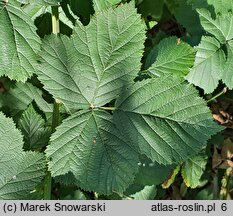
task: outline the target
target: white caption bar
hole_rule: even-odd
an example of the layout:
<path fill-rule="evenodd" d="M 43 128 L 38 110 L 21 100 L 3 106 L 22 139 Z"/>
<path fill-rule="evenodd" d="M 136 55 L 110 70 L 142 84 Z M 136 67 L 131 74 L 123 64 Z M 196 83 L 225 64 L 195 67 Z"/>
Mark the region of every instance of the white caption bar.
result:
<path fill-rule="evenodd" d="M 202 201 L 196 200 L 192 201 L 188 200 L 170 201 L 157 200 L 151 201 L 138 201 L 134 200 L 118 201 L 107 200 L 73 201 L 22 201 L 7 200 L 9 201 L 0 201 L 0 215 L 21 215 L 25 216 L 30 215 L 41 215 L 39 216 L 47 215 L 55 216 L 63 215 L 67 215 L 76 216 L 80 215 L 85 216 L 102 216 L 106 215 L 111 216 L 122 216 L 126 215 L 141 216 L 165 216 L 169 215 L 190 216 L 206 215 L 213 216 L 228 216 L 233 215 L 233 201 L 221 201 L 217 200 L 211 201 Z"/>

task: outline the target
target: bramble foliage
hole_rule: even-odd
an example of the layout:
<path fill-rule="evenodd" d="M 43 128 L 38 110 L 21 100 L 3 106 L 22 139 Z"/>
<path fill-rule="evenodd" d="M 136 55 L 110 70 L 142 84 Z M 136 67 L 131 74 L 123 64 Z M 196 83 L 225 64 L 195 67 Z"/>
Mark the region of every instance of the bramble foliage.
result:
<path fill-rule="evenodd" d="M 153 7 L 152 1 L 146 0 L 125 2 L 119 0 L 97 1 L 85 1 L 83 12 L 77 6 L 84 1 L 64 0 L 17 0 L 0 3 L 0 24 L 2 28 L 0 42 L 0 110 L 0 146 L 2 150 L 0 160 L 0 199 L 20 199 L 41 198 L 46 189 L 45 185 L 49 170 L 54 181 L 60 187 L 72 187 L 74 192 L 58 198 L 88 199 L 87 192 L 95 192 L 100 198 L 121 199 L 128 197 L 135 199 L 154 199 L 158 192 L 158 187 L 162 182 L 164 187 L 171 185 L 179 171 L 186 187 L 197 188 L 201 183 L 201 178 L 208 163 L 208 157 L 205 153 L 209 138 L 224 129 L 214 121 L 206 101 L 195 86 L 202 88 L 205 93 L 213 93 L 221 80 L 229 89 L 233 89 L 233 26 L 228 24 L 233 22 L 232 4 L 224 4 L 224 8 L 218 1 L 165 0 L 157 1 L 157 7 Z M 153 38 L 149 38 L 148 32 L 153 31 L 151 25 L 166 19 L 166 12 L 168 17 L 173 17 L 178 22 L 179 28 L 184 37 L 180 38 L 168 35 L 168 30 L 162 30 Z M 60 13 L 60 34 L 52 34 L 52 27 L 46 24 L 58 25 L 59 17 L 56 10 Z M 41 30 L 44 25 L 46 30 Z"/>

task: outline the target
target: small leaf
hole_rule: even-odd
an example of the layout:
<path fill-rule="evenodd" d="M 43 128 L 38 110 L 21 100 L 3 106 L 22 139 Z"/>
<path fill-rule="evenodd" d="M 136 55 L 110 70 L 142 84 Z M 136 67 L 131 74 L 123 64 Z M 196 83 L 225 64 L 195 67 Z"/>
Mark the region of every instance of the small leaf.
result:
<path fill-rule="evenodd" d="M 133 198 L 135 200 L 154 200 L 155 196 L 156 196 L 157 190 L 156 186 L 152 185 L 153 186 L 145 186 L 142 190 L 135 193 L 136 194 L 127 195 Z"/>
<path fill-rule="evenodd" d="M 27 199 L 29 196 L 29 192 L 35 189 L 36 185 L 41 182 L 45 174 L 45 158 L 43 154 L 32 152 L 23 152 L 23 138 L 20 132 L 16 128 L 14 124 L 12 119 L 5 117 L 0 111 L 0 135 L 1 139 L 0 146 L 1 150 L 0 155 L 0 170 L 1 174 L 0 179 L 0 199 Z"/>
<path fill-rule="evenodd" d="M 211 15 L 209 11 L 203 8 L 201 9 L 197 9 L 198 14 L 199 12 L 201 24 L 205 30 L 213 35 L 218 39 L 220 43 L 224 43 L 227 41 L 232 39 L 233 37 L 233 15 L 231 14 L 225 14 L 221 16 L 217 16 L 216 20 L 212 19 Z"/>
<path fill-rule="evenodd" d="M 232 12 L 233 8 L 233 0 L 207 0 L 209 5 L 213 5 L 214 7 L 216 15 L 217 14 L 225 14 L 229 12 Z"/>
<path fill-rule="evenodd" d="M 1 111 L 0 114 L 0 135 L 1 139 L 0 146 L 1 144 L 0 158 L 0 164 L 5 161 L 2 159 L 5 157 L 9 159 L 10 160 L 11 159 L 10 157 L 16 157 L 19 151 L 20 152 L 22 150 L 23 144 L 23 137 L 19 130 L 17 129 L 16 128 L 12 119 L 8 118 L 5 117 Z"/>
<path fill-rule="evenodd" d="M 226 63 L 222 72 L 222 78 L 223 82 L 227 85 L 228 88 L 233 89 L 233 74 L 232 70 L 233 66 L 233 40 L 232 40 L 227 43 L 227 59 Z"/>
<path fill-rule="evenodd" d="M 204 154 L 199 154 L 188 159 L 185 163 L 181 170 L 181 173 L 185 183 L 187 187 L 196 188 L 200 183 L 200 179 L 205 170 L 205 167 L 207 163 L 207 156 Z"/>
<path fill-rule="evenodd" d="M 193 48 L 187 44 L 183 42 L 178 42 L 178 39 L 175 37 L 172 37 L 164 39 L 159 43 L 159 45 L 154 48 L 149 55 L 146 62 L 145 63 L 146 67 L 152 66 L 148 69 L 149 73 L 155 76 L 160 76 L 168 74 L 173 74 L 178 76 L 182 76 L 187 75 L 188 71 L 189 73 L 189 68 L 193 65 L 194 61 L 195 53 Z M 156 54 L 156 59 L 152 59 L 151 56 L 155 56 Z M 156 53 L 155 55 L 152 53 Z"/>
<path fill-rule="evenodd" d="M 166 189 L 170 187 L 172 183 L 173 184 L 175 180 L 175 178 L 179 172 L 181 167 L 180 165 L 177 165 L 175 169 L 173 169 L 173 170 L 168 178 L 163 182 L 162 187 L 164 189 Z"/>
<path fill-rule="evenodd" d="M 13 158 L 10 160 L 4 157 L 0 164 L 0 168 L 2 176 L 0 182 L 0 199 L 26 199 L 30 196 L 30 192 L 35 189 L 36 185 L 39 184 L 45 175 L 46 167 L 45 159 L 44 155 L 40 153 L 30 152 L 25 153 L 25 152 L 18 153 L 17 157 Z"/>
<path fill-rule="evenodd" d="M 225 63 L 225 55 L 223 51 L 220 47 L 220 43 L 214 38 L 205 36 L 207 37 L 202 37 L 202 38 L 201 42 L 197 48 L 197 51 L 194 65 L 190 72 L 186 77 L 187 80 L 191 83 L 204 89 L 205 93 L 212 93 L 214 90 L 218 85 L 218 83 L 221 78 L 222 71 Z"/>
<path fill-rule="evenodd" d="M 184 27 L 188 34 L 187 34 L 186 38 L 190 43 L 191 44 L 195 45 L 199 43 L 201 38 L 201 36 L 203 33 L 203 29 L 200 23 L 200 20 L 198 14 L 194 9 L 193 7 L 198 5 L 199 6 L 201 5 L 202 8 L 208 6 L 208 5 L 205 1 L 201 0 L 201 2 L 196 0 L 192 0 L 193 1 L 192 5 L 189 3 L 191 0 L 166 0 L 166 3 L 169 9 L 174 16 L 178 22 L 180 24 Z"/>
<path fill-rule="evenodd" d="M 27 83 L 17 82 L 11 89 L 3 94 L 1 99 L 2 101 L 2 106 L 7 106 L 12 116 L 18 115 L 17 114 L 21 111 L 27 109 L 28 105 L 34 100 L 38 106 L 43 112 L 48 113 L 52 113 L 53 109 L 53 105 L 48 103 L 43 99 L 42 95 L 42 91 L 34 86 L 30 83 L 26 82 Z"/>
<path fill-rule="evenodd" d="M 165 0 L 156 0 L 158 1 L 150 0 L 144 0 L 137 6 L 140 13 L 145 17 L 149 17 L 149 16 L 154 20 L 159 21 L 163 13 L 164 1 Z"/>
<path fill-rule="evenodd" d="M 48 144 L 49 138 L 51 133 L 49 128 L 45 128 L 45 122 L 43 118 L 38 114 L 37 114 L 32 105 L 30 105 L 27 110 L 25 110 L 21 117 L 19 121 L 19 128 L 23 134 L 24 136 L 25 145 L 24 146 L 26 150 L 31 150 L 40 149 Z"/>
<path fill-rule="evenodd" d="M 0 51 L 1 55 L 0 62 L 0 76 L 6 75 L 11 79 L 24 82 L 34 73 L 36 73 L 37 59 L 37 54 L 40 48 L 40 39 L 36 33 L 36 28 L 33 23 L 31 19 L 20 9 L 8 3 L 7 5 L 0 4 L 0 27 L 5 30 L 1 31 L 0 44 Z"/>
<path fill-rule="evenodd" d="M 56 132 L 51 136 L 51 144 L 47 147 L 46 154 L 51 161 L 49 163 L 49 168 L 51 171 L 52 176 L 62 175 L 71 171 L 80 183 L 80 186 L 86 190 L 91 191 L 95 191 L 102 194 L 110 194 L 114 192 L 122 193 L 133 180 L 135 174 L 138 168 L 138 158 L 137 154 L 129 145 L 126 138 L 118 131 L 112 121 L 112 116 L 104 111 L 99 111 L 81 111 L 68 118 L 58 127 Z"/>
<path fill-rule="evenodd" d="M 93 18 L 88 26 L 84 26 L 78 22 L 71 39 L 64 36 L 60 38 L 53 36 L 48 37 L 43 41 L 42 50 L 40 54 L 42 63 L 39 69 L 39 78 L 44 85 L 45 89 L 49 91 L 54 97 L 64 103 L 69 110 L 74 110 L 91 107 L 98 107 L 104 105 L 117 97 L 123 86 L 133 81 L 139 71 L 141 65 L 140 60 L 142 55 L 145 36 L 144 26 L 132 2 L 131 3 L 120 6 L 114 10 L 110 8 L 106 11 L 98 13 Z"/>
<path fill-rule="evenodd" d="M 119 129 L 129 137 L 133 146 L 140 154 L 144 154 L 152 160 L 165 165 L 180 162 L 178 161 L 186 160 L 189 156 L 194 155 L 206 144 L 210 136 L 221 130 L 222 127 L 218 126 L 214 121 L 205 101 L 199 97 L 197 90 L 180 78 L 176 77 L 164 76 L 165 77 L 145 80 L 141 82 L 136 83 L 122 92 L 122 95 L 116 100 L 117 111 L 113 113 Z"/>

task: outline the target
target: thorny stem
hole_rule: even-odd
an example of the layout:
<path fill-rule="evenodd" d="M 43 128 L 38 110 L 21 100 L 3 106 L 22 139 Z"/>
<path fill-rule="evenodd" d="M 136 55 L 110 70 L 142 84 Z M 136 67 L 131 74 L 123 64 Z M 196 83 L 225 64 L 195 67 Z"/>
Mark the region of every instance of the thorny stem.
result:
<path fill-rule="evenodd" d="M 51 174 L 49 170 L 47 168 L 46 177 L 45 175 L 44 192 L 44 200 L 51 200 L 51 196 L 52 180 Z M 58 6 L 52 6 L 52 33 L 56 35 L 58 34 L 60 30 L 59 25 L 59 17 Z M 51 127 L 52 133 L 53 133 L 58 125 L 59 121 L 59 103 L 56 102 L 56 100 L 54 100 L 53 110 L 52 123 L 52 129 Z"/>
<path fill-rule="evenodd" d="M 223 90 L 216 95 L 211 98 L 208 100 L 207 99 L 207 103 L 208 103 L 214 100 L 223 94 L 225 94 L 227 91 L 227 87 L 224 87 Z"/>

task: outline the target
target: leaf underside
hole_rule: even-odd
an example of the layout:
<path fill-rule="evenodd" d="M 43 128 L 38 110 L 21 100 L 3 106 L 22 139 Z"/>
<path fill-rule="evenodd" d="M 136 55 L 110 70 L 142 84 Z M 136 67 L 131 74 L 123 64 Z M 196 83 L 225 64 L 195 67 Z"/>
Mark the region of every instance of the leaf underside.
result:
<path fill-rule="evenodd" d="M 218 39 L 220 43 L 224 43 L 227 41 L 232 39 L 233 37 L 233 15 L 231 14 L 225 14 L 221 16 L 217 16 L 216 20 L 212 19 L 210 12 L 206 9 L 197 9 L 197 13 L 198 12 L 200 16 L 200 20 L 203 27 L 206 31 L 213 35 Z"/>
<path fill-rule="evenodd" d="M 187 160 L 182 168 L 181 172 L 185 183 L 188 187 L 195 188 L 199 185 L 201 176 L 204 172 L 207 161 L 207 156 L 203 154 L 202 154 L 191 157 Z"/>
<path fill-rule="evenodd" d="M 16 115 L 21 111 L 25 110 L 32 101 L 35 101 L 38 106 L 43 112 L 48 113 L 52 113 L 53 109 L 53 105 L 48 103 L 43 99 L 42 95 L 42 91 L 28 82 L 24 83 L 20 82 L 17 82 L 14 87 L 13 85 L 8 91 L 1 95 L 0 101 L 2 101 L 2 106 L 6 106 L 10 112 L 12 116 Z"/>
<path fill-rule="evenodd" d="M 23 152 L 23 138 L 19 131 L 16 128 L 12 120 L 6 117 L 0 112 L 0 135 L 1 139 L 0 146 L 1 150 L 0 157 L 0 170 L 1 174 L 0 179 L 0 199 L 24 199 L 28 195 L 30 191 L 34 189 L 37 184 L 40 183 L 45 174 L 45 159 L 44 155 L 40 153 L 30 152 Z"/>
<path fill-rule="evenodd" d="M 227 47 L 227 60 L 223 70 L 222 79 L 225 84 L 231 89 L 233 89 L 233 40 L 232 40 L 228 42 Z"/>
<path fill-rule="evenodd" d="M 193 48 L 187 44 L 181 41 L 179 43 L 177 37 L 168 37 L 170 38 L 163 39 L 156 48 L 152 50 L 148 57 L 146 62 L 145 63 L 145 67 L 148 68 L 151 64 L 151 66 L 148 70 L 148 72 L 152 75 L 156 76 L 160 76 L 169 74 L 173 74 L 178 76 L 182 76 L 186 75 L 189 71 L 190 67 L 193 65 L 195 53 Z M 151 58 L 155 55 L 152 53 L 157 53 L 157 55 L 156 60 Z"/>
<path fill-rule="evenodd" d="M 29 150 L 33 150 L 40 149 L 48 144 L 49 138 L 51 133 L 50 128 L 46 128 L 44 119 L 38 114 L 37 114 L 32 105 L 30 105 L 23 113 L 19 120 L 18 124 L 18 128 L 20 129 L 24 136 L 24 149 Z"/>
<path fill-rule="evenodd" d="M 200 98 L 195 88 L 185 83 L 181 78 L 167 77 L 157 78 L 136 83 L 132 87 L 125 90 L 116 102 L 117 110 L 114 114 L 116 122 L 119 127 L 131 140 L 132 145 L 141 153 L 160 164 L 172 164 L 187 159 L 188 156 L 196 153 L 205 145 L 209 137 L 221 129 L 213 120 L 205 101 Z"/>
<path fill-rule="evenodd" d="M 37 61 L 37 54 L 40 48 L 40 44 L 41 42 L 39 37 L 36 33 L 36 28 L 33 23 L 31 19 L 19 8 L 14 6 L 10 4 L 4 5 L 0 5 L 0 27 L 5 30 L 1 31 L 0 44 L 0 50 L 1 54 L 0 61 L 0 76 L 6 75 L 11 79 L 24 82 L 34 73 L 36 73 Z"/>
<path fill-rule="evenodd" d="M 133 178 L 138 168 L 137 164 L 138 160 L 138 155 L 129 145 L 126 138 L 118 131 L 112 121 L 112 116 L 104 111 L 95 111 L 82 111 L 75 114 L 71 117 L 67 119 L 58 127 L 56 132 L 51 136 L 51 142 L 46 151 L 47 157 L 52 159 L 49 163 L 49 169 L 51 170 L 52 176 L 62 175 L 71 171 L 80 183 L 81 187 L 87 190 L 97 191 L 104 194 L 112 194 L 114 191 L 123 192 L 126 188 L 133 180 Z"/>
<path fill-rule="evenodd" d="M 195 59 L 194 66 L 186 77 L 187 80 L 191 83 L 204 89 L 205 93 L 210 93 L 214 91 L 214 90 L 218 85 L 218 83 L 221 78 L 221 76 L 225 62 L 225 55 L 223 51 L 220 47 L 220 43 L 214 38 L 212 37 L 204 36 L 201 41 L 201 42 L 197 48 L 197 51 Z"/>
<path fill-rule="evenodd" d="M 88 26 L 84 26 L 78 22 L 75 28 L 71 39 L 62 35 L 60 38 L 53 36 L 48 37 L 43 41 L 41 55 L 41 64 L 39 70 L 39 78 L 44 85 L 45 89 L 49 91 L 54 97 L 64 103 L 69 110 L 74 110 L 91 107 L 97 107 L 102 106 L 118 96 L 123 86 L 133 81 L 140 68 L 140 60 L 142 56 L 143 48 L 143 44 L 145 37 L 145 27 L 136 11 L 132 2 L 119 7 L 114 10 L 110 8 L 106 11 L 98 13 L 94 16 Z"/>

